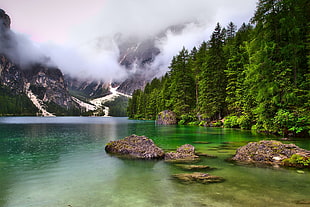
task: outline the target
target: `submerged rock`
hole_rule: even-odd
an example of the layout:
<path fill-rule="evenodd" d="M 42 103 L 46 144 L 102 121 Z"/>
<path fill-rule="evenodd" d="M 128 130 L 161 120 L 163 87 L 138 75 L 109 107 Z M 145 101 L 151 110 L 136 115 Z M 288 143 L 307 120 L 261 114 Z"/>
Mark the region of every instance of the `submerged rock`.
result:
<path fill-rule="evenodd" d="M 217 176 L 213 176 L 209 174 L 205 173 L 196 172 L 192 173 L 188 173 L 174 174 L 173 177 L 183 182 L 188 183 L 195 183 L 195 182 L 204 184 L 211 183 L 217 183 L 225 181 L 225 179 L 221 177 Z"/>
<path fill-rule="evenodd" d="M 184 170 L 192 171 L 196 170 L 200 171 L 198 170 L 208 170 L 215 169 L 210 167 L 211 166 L 203 165 L 196 165 L 180 164 L 176 164 L 176 166 Z"/>
<path fill-rule="evenodd" d="M 182 147 L 177 148 L 176 152 L 178 153 L 191 155 L 195 155 L 195 147 L 189 144 L 185 144 L 185 145 L 180 146 Z"/>
<path fill-rule="evenodd" d="M 301 201 L 297 201 L 296 204 L 301 204 L 308 205 L 309 204 L 310 206 L 310 200 L 299 200 Z"/>
<path fill-rule="evenodd" d="M 156 124 L 163 125 L 175 125 L 177 124 L 177 120 L 176 115 L 173 111 L 167 110 L 160 112 L 158 115 L 156 122 Z"/>
<path fill-rule="evenodd" d="M 164 151 L 158 147 L 154 144 L 153 140 L 150 139 L 144 136 L 131 135 L 121 140 L 113 141 L 109 142 L 106 146 L 105 148 L 106 152 L 111 153 L 117 155 L 124 156 L 129 158 L 144 159 L 162 159 L 164 156 Z"/>
<path fill-rule="evenodd" d="M 203 141 L 194 141 L 191 143 L 198 144 L 211 144 L 213 142 Z"/>
<path fill-rule="evenodd" d="M 199 156 L 210 158 L 217 158 L 217 156 L 208 154 L 206 153 L 198 152 L 194 153 Z"/>
<path fill-rule="evenodd" d="M 170 152 L 165 154 L 165 161 L 172 162 L 180 163 L 185 162 L 194 162 L 198 160 L 199 160 L 199 156 L 195 155 L 195 147 L 189 144 L 184 144 L 186 145 L 183 145 L 176 150 L 176 152 Z"/>
<path fill-rule="evenodd" d="M 248 144 L 237 149 L 237 151 L 232 160 L 240 162 L 244 162 L 258 164 L 265 164 L 270 165 L 281 166 L 306 167 L 310 167 L 310 151 L 300 148 L 294 144 L 284 144 L 279 141 L 266 141 L 262 140 L 264 141 L 254 142 L 248 143 Z"/>

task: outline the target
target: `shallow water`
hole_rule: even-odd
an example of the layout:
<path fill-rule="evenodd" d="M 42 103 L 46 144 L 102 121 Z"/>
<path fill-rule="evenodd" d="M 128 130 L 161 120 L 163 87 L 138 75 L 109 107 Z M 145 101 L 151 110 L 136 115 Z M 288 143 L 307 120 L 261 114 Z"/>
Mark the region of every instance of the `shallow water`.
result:
<path fill-rule="evenodd" d="M 297 204 L 298 201 L 310 201 L 310 171 L 299 172 L 295 169 L 259 168 L 251 166 L 243 166 L 230 163 L 224 160 L 235 154 L 235 149 L 251 141 L 257 141 L 263 139 L 278 139 L 274 137 L 268 137 L 241 130 L 187 126 L 157 126 L 151 121 L 135 121 L 124 118 L 80 117 L 54 117 L 50 118 L 30 117 L 0 117 L 0 206 L 7 207 L 19 207 L 42 206 L 47 207 L 70 206 L 74 207 L 129 206 L 175 206 L 180 207 L 195 206 L 199 207 L 236 206 L 308 206 Z M 159 161 L 125 160 L 110 156 L 104 151 L 104 147 L 107 142 L 125 137 L 132 134 L 144 135 L 153 139 L 157 145 L 168 151 L 173 150 L 186 143 L 193 144 L 198 151 L 217 156 L 217 158 L 203 158 L 199 164 L 205 164 L 217 168 L 207 173 L 223 177 L 227 180 L 223 183 L 209 184 L 183 184 L 171 178 L 172 174 L 184 172 L 175 165 Z M 310 139 L 300 139 L 289 142 L 310 150 Z"/>

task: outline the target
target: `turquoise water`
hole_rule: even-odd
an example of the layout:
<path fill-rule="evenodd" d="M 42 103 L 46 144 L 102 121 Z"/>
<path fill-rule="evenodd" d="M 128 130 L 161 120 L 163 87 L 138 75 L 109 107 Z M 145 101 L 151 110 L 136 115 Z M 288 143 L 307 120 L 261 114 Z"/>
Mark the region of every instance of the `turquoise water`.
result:
<path fill-rule="evenodd" d="M 63 207 L 69 206 L 74 207 L 129 206 L 161 206 L 182 207 L 192 206 L 196 207 L 239 206 L 308 206 L 296 203 L 300 201 L 310 200 L 310 171 L 299 172 L 295 169 L 261 168 L 232 164 L 224 160 L 234 154 L 236 148 L 245 144 L 250 141 L 257 141 L 263 139 L 278 139 L 250 133 L 252 132 L 229 129 L 186 126 L 157 126 L 151 121 L 135 121 L 124 118 L 80 117 L 54 117 L 50 118 L 32 117 L 0 117 L 0 207 L 7 207 Z M 123 138 L 131 134 L 144 135 L 154 140 L 156 144 L 167 151 L 172 150 L 186 143 L 193 144 L 198 151 L 217 156 L 217 158 L 203 158 L 199 164 L 204 164 L 216 168 L 208 173 L 223 177 L 227 180 L 223 183 L 209 184 L 183 184 L 171 178 L 172 174 L 185 172 L 175 165 L 161 161 L 125 160 L 109 156 L 104 150 L 105 144 L 110 141 Z M 300 139 L 289 142 L 310 150 L 310 139 Z M 196 142 L 210 142 L 207 144 L 200 144 Z"/>

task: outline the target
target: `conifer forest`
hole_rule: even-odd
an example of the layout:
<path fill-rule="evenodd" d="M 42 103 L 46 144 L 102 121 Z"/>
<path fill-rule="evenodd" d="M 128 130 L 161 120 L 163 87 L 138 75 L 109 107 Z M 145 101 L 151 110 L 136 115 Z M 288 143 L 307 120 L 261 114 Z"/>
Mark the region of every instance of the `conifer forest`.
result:
<path fill-rule="evenodd" d="M 172 60 L 168 72 L 164 77 L 154 79 L 142 90 L 136 90 L 129 102 L 128 112 L 129 118 L 140 119 L 156 119 L 158 112 L 165 110 L 171 110 L 175 112 L 180 124 L 186 124 L 230 127 L 234 128 L 251 129 L 263 132 L 273 133 L 285 136 L 306 135 L 310 133 L 310 43 L 310 0 L 259 0 L 254 14 L 249 23 L 243 23 L 239 29 L 232 21 L 224 27 L 218 22 L 208 41 L 202 42 L 199 47 L 189 48 L 184 47 Z"/>

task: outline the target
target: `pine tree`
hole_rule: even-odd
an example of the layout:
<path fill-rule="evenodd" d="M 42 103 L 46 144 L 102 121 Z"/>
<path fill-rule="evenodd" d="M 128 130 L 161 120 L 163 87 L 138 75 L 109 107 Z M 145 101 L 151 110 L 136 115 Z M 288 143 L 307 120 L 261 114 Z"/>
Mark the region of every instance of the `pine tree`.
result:
<path fill-rule="evenodd" d="M 306 63 L 307 50 L 305 46 L 306 35 L 310 28 L 305 26 L 309 21 L 309 14 L 306 13 L 305 9 L 308 3 L 303 0 L 284 0 L 280 1 L 274 0 L 260 0 L 255 14 L 252 20 L 256 25 L 255 33 L 256 39 L 251 42 L 250 47 L 250 63 L 247 72 L 246 83 L 249 87 L 249 94 L 255 98 L 257 104 L 252 113 L 256 114 L 258 126 L 266 130 L 274 131 L 278 130 L 273 126 L 273 119 L 276 119 L 280 112 L 278 111 L 286 110 L 299 116 L 305 105 L 307 94 L 305 86 L 306 81 L 305 74 L 309 69 Z"/>
<path fill-rule="evenodd" d="M 189 55 L 187 50 L 183 46 L 183 48 L 178 55 L 174 57 L 171 63 L 170 68 L 171 69 L 169 73 L 171 78 L 171 84 L 169 88 L 171 92 L 171 99 L 173 107 L 173 111 L 179 116 L 183 114 L 190 113 L 193 108 L 195 108 L 195 88 L 193 76 L 192 71 L 189 64 Z"/>
<path fill-rule="evenodd" d="M 205 63 L 207 55 L 207 43 L 204 41 L 200 46 L 198 50 L 193 55 L 192 66 L 195 83 L 195 90 L 196 108 L 197 108 L 199 104 L 199 83 L 201 79 L 201 73 L 202 65 Z"/>
<path fill-rule="evenodd" d="M 225 47 L 227 51 L 228 55 L 227 69 L 225 71 L 227 78 L 227 86 L 226 90 L 227 94 L 226 101 L 228 105 L 228 110 L 230 114 L 239 115 L 244 114 L 243 108 L 244 106 L 243 102 L 244 98 L 244 93 L 247 89 L 244 87 L 245 75 L 245 67 L 249 62 L 249 58 L 245 48 L 246 42 L 250 40 L 250 36 L 252 32 L 253 27 L 244 23 L 240 28 L 233 39 L 230 40 Z M 228 32 L 231 29 L 227 29 Z"/>
<path fill-rule="evenodd" d="M 214 32 L 212 33 L 210 41 L 208 43 L 208 53 L 206 57 L 206 62 L 203 64 L 202 69 L 201 79 L 199 83 L 199 110 L 204 118 L 217 119 L 222 119 L 226 112 L 226 105 L 225 101 L 226 95 L 226 78 L 225 74 L 226 64 L 226 59 L 223 48 L 224 44 L 225 36 L 225 30 L 222 29 L 219 23 L 218 23 L 215 28 Z"/>
<path fill-rule="evenodd" d="M 226 32 L 226 36 L 228 40 L 233 39 L 235 37 L 237 29 L 237 26 L 232 22 L 230 22 L 227 27 Z"/>

